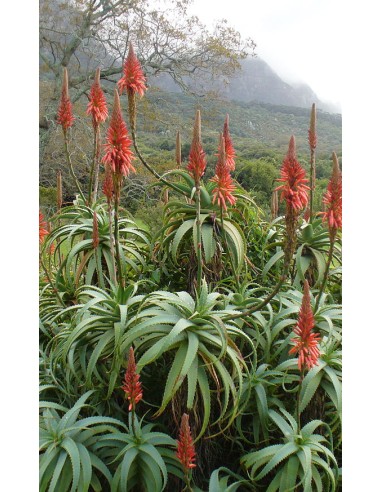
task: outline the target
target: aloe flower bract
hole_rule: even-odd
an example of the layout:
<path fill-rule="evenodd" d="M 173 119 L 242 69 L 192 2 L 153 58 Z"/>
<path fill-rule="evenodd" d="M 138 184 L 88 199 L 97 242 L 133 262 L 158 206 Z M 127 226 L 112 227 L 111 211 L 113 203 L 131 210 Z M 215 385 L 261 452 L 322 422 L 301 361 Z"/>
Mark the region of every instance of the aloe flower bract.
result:
<path fill-rule="evenodd" d="M 143 73 L 140 63 L 135 53 L 131 42 L 129 45 L 129 52 L 123 67 L 123 74 L 121 79 L 116 83 L 121 94 L 125 88 L 129 92 L 129 90 L 142 96 L 143 96 L 146 89 L 145 83 L 146 79 Z"/>
<path fill-rule="evenodd" d="M 308 204 L 308 196 L 307 192 L 310 188 L 305 184 L 308 181 L 305 177 L 306 173 L 297 160 L 295 146 L 295 139 L 293 135 L 290 140 L 288 152 L 283 162 L 281 170 L 281 178 L 277 180 L 283 183 L 282 185 L 276 188 L 276 190 L 281 190 L 280 200 L 286 200 L 287 206 L 297 211 L 302 209 Z"/>
<path fill-rule="evenodd" d="M 57 115 L 57 123 L 61 125 L 65 133 L 68 128 L 72 126 L 75 119 L 73 115 L 72 108 L 72 104 L 70 100 L 68 86 L 68 75 L 67 70 L 68 69 L 64 68 L 63 73 L 63 80 L 61 96 L 60 104 Z"/>
<path fill-rule="evenodd" d="M 213 203 L 217 202 L 224 210 L 227 210 L 226 202 L 229 202 L 232 206 L 236 202 L 236 198 L 232 194 L 235 188 L 232 178 L 230 174 L 230 168 L 228 167 L 225 150 L 225 143 L 224 138 L 221 133 L 220 137 L 220 141 L 217 165 L 216 166 L 216 175 L 210 180 L 216 183 L 216 187 L 212 190 L 213 198 Z"/>
<path fill-rule="evenodd" d="M 226 163 L 226 165 L 230 171 L 234 171 L 235 169 L 235 152 L 229 130 L 229 115 L 227 114 L 225 119 L 223 131 L 223 135 L 225 143 Z"/>
<path fill-rule="evenodd" d="M 143 396 L 141 384 L 139 380 L 140 376 L 136 371 L 136 366 L 133 347 L 130 347 L 129 354 L 127 369 L 125 374 L 124 383 L 122 388 L 125 392 L 128 399 L 130 403 L 129 406 L 129 411 L 131 411 L 142 398 Z"/>
<path fill-rule="evenodd" d="M 43 243 L 45 236 L 48 235 L 47 224 L 41 211 L 39 211 L 39 242 L 42 243 Z"/>
<path fill-rule="evenodd" d="M 323 220 L 328 222 L 328 225 L 331 232 L 334 232 L 338 229 L 342 229 L 342 178 L 336 154 L 333 152 L 333 170 L 331 178 L 328 185 L 326 194 L 324 195 L 323 202 L 325 205 L 325 210 L 322 214 Z"/>
<path fill-rule="evenodd" d="M 301 308 L 300 310 L 297 324 L 294 330 L 296 337 L 291 339 L 291 342 L 295 344 L 292 349 L 290 349 L 289 354 L 299 353 L 298 361 L 298 365 L 300 372 L 306 368 L 310 369 L 314 366 L 318 364 L 318 359 L 320 355 L 318 344 L 320 338 L 319 334 L 312 332 L 315 322 L 310 302 L 309 284 L 307 280 L 304 281 L 304 290 Z"/>
<path fill-rule="evenodd" d="M 206 160 L 205 153 L 202 147 L 201 140 L 201 115 L 199 110 L 197 110 L 196 115 L 194 126 L 193 138 L 190 150 L 189 159 L 187 168 L 190 174 L 194 179 L 196 184 L 199 184 L 201 179 L 205 172 L 206 166 Z"/>
<path fill-rule="evenodd" d="M 131 150 L 131 140 L 129 139 L 127 127 L 122 117 L 119 96 L 117 91 L 115 88 L 114 95 L 114 106 L 109 128 L 107 132 L 106 143 L 104 145 L 106 152 L 102 160 L 102 162 L 109 165 L 112 172 L 120 176 L 127 176 L 131 171 L 136 172 L 135 168 L 132 165 L 132 160 L 135 158 Z"/>
<path fill-rule="evenodd" d="M 179 436 L 179 440 L 177 440 L 177 451 L 176 455 L 182 464 L 185 470 L 194 468 L 196 467 L 195 460 L 196 455 L 192 437 L 189 424 L 189 416 L 184 413 L 181 420 L 180 431 Z"/>
<path fill-rule="evenodd" d="M 107 104 L 105 96 L 100 85 L 100 69 L 98 68 L 96 72 L 95 79 L 90 91 L 90 97 L 86 113 L 92 116 L 93 127 L 96 128 L 99 124 L 104 122 L 107 118 L 108 114 Z"/>

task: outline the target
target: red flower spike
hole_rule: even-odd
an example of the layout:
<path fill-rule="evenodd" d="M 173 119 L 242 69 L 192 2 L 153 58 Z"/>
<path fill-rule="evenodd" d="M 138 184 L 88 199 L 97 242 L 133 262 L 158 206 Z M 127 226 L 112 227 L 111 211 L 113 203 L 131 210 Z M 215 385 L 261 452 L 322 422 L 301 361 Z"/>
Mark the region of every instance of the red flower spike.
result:
<path fill-rule="evenodd" d="M 196 115 L 194 126 L 193 138 L 190 150 L 189 159 L 187 168 L 190 174 L 194 179 L 196 184 L 199 184 L 201 179 L 204 174 L 206 167 L 206 162 L 205 153 L 202 147 L 201 140 L 201 117 L 200 110 L 197 110 Z"/>
<path fill-rule="evenodd" d="M 313 332 L 312 329 L 314 328 L 315 322 L 310 302 L 309 284 L 307 280 L 304 281 L 304 292 L 301 307 L 297 324 L 294 330 L 296 337 L 290 340 L 296 345 L 289 351 L 289 354 L 299 354 L 298 363 L 299 370 L 309 369 L 318 364 L 318 359 L 320 355 L 318 344 L 320 338 L 319 334 Z"/>
<path fill-rule="evenodd" d="M 182 464 L 185 470 L 194 468 L 196 467 L 195 460 L 196 454 L 189 424 L 189 416 L 184 413 L 182 417 L 181 422 L 179 436 L 179 440 L 177 440 L 177 451 L 176 455 Z"/>
<path fill-rule="evenodd" d="M 226 118 L 224 124 L 223 132 L 223 136 L 225 140 L 226 165 L 230 171 L 234 171 L 235 169 L 235 151 L 229 131 L 229 116 L 227 113 Z"/>
<path fill-rule="evenodd" d="M 295 139 L 293 135 L 290 140 L 288 152 L 283 162 L 281 170 L 281 178 L 277 180 L 283 183 L 282 185 L 276 188 L 276 190 L 281 190 L 280 200 L 286 200 L 287 206 L 296 211 L 303 209 L 308 204 L 308 196 L 307 192 L 310 188 L 305 183 L 308 181 L 305 177 L 306 173 L 297 160 L 296 156 Z"/>
<path fill-rule="evenodd" d="M 57 123 L 61 125 L 65 133 L 68 128 L 72 126 L 75 119 L 72 112 L 72 104 L 70 100 L 68 86 L 68 74 L 66 66 L 63 70 L 63 80 L 60 105 L 57 114 Z"/>
<path fill-rule="evenodd" d="M 39 211 L 39 240 L 40 244 L 44 242 L 44 238 L 48 235 L 47 224 L 41 211 Z"/>
<path fill-rule="evenodd" d="M 327 188 L 327 191 L 323 198 L 323 203 L 326 211 L 322 212 L 323 220 L 328 222 L 328 226 L 332 234 L 338 229 L 342 229 L 342 178 L 336 154 L 334 151 L 332 156 L 333 160 L 333 170 L 331 178 Z"/>
<path fill-rule="evenodd" d="M 136 366 L 133 347 L 130 347 L 129 354 L 127 369 L 125 374 L 124 383 L 122 388 L 125 392 L 128 399 L 130 403 L 129 406 L 129 411 L 131 411 L 142 398 L 143 396 L 141 384 L 139 380 L 140 376 L 136 372 Z"/>
<path fill-rule="evenodd" d="M 98 247 L 99 243 L 99 236 L 98 225 L 97 214 L 98 213 L 94 212 L 93 217 L 93 234 L 92 232 L 93 248 L 95 249 Z"/>
<path fill-rule="evenodd" d="M 212 192 L 213 196 L 213 203 L 217 202 L 226 212 L 227 209 L 226 202 L 229 202 L 233 206 L 236 200 L 232 193 L 235 188 L 230 173 L 227 161 L 225 140 L 222 134 L 220 136 L 220 141 L 217 165 L 216 166 L 216 175 L 210 180 L 216 183 L 216 185 Z"/>
<path fill-rule="evenodd" d="M 117 85 L 121 95 L 124 89 L 128 90 L 127 91 L 131 90 L 132 92 L 137 93 L 141 96 L 143 96 L 146 89 L 145 83 L 146 79 L 143 73 L 140 62 L 135 54 L 133 47 L 130 41 L 128 55 L 124 64 L 123 69 L 123 73 L 122 78 L 118 81 Z"/>
<path fill-rule="evenodd" d="M 96 71 L 95 79 L 90 91 L 90 97 L 86 113 L 92 116 L 92 123 L 94 128 L 98 127 L 100 123 L 102 123 L 107 119 L 108 113 L 107 104 L 105 96 L 101 88 L 100 83 L 100 67 Z"/>
<path fill-rule="evenodd" d="M 102 160 L 102 162 L 109 165 L 112 172 L 120 176 L 127 176 L 131 171 L 136 172 L 135 168 L 132 165 L 132 160 L 135 158 L 131 150 L 131 141 L 128 136 L 127 128 L 122 116 L 120 105 L 120 101 L 117 89 L 114 90 L 114 106 L 109 129 L 107 130 L 106 144 L 104 145 L 106 152 Z"/>

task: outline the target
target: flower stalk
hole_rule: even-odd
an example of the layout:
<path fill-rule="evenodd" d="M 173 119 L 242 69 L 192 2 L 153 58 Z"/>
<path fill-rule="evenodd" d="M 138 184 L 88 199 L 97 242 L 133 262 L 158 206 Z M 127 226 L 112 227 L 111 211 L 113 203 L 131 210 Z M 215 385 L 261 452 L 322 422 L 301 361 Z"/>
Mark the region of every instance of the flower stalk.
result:
<path fill-rule="evenodd" d="M 312 220 L 313 214 L 313 201 L 316 179 L 316 147 L 317 143 L 316 122 L 316 105 L 317 104 L 313 103 L 311 111 L 310 122 L 310 127 L 308 133 L 308 137 L 310 149 L 310 179 L 309 188 L 310 186 L 309 222 L 313 221 Z"/>

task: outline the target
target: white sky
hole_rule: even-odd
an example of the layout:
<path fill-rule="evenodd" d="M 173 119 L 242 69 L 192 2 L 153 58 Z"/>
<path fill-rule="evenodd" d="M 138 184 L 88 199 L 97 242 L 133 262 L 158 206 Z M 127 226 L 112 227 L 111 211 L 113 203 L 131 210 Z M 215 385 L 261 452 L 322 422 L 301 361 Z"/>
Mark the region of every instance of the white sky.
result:
<path fill-rule="evenodd" d="M 291 82 L 305 82 L 312 88 L 321 100 L 332 102 L 341 106 L 341 92 L 343 81 L 341 75 L 341 61 L 342 45 L 340 29 L 340 20 L 343 14 L 342 3 L 334 0 L 194 0 L 189 12 L 198 16 L 205 24 L 210 25 L 217 19 L 225 18 L 231 26 L 238 30 L 242 35 L 251 37 L 257 43 L 256 54 L 262 58 L 285 80 Z"/>

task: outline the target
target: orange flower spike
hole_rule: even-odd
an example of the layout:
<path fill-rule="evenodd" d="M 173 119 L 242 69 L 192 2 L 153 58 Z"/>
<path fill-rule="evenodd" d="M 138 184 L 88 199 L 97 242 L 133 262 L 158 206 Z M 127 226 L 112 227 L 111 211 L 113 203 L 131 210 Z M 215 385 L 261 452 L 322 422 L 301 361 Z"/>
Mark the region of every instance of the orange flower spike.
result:
<path fill-rule="evenodd" d="M 41 211 L 39 211 L 39 241 L 41 245 L 43 243 L 45 238 L 48 234 L 49 233 L 47 229 L 47 224 Z"/>
<path fill-rule="evenodd" d="M 127 369 L 125 374 L 124 383 L 122 388 L 125 392 L 128 399 L 130 403 L 129 406 L 129 411 L 131 411 L 142 398 L 143 394 L 139 374 L 136 373 L 136 366 L 133 347 L 130 347 L 129 354 Z"/>
<path fill-rule="evenodd" d="M 107 104 L 106 99 L 101 87 L 100 82 L 100 67 L 96 71 L 94 82 L 91 88 L 90 93 L 89 101 L 86 112 L 87 114 L 92 116 L 92 123 L 94 128 L 98 127 L 100 123 L 102 123 L 107 119 L 108 113 Z"/>
<path fill-rule="evenodd" d="M 295 139 L 293 135 L 290 140 L 288 152 L 283 162 L 281 170 L 281 178 L 277 180 L 283 183 L 283 184 L 275 189 L 281 191 L 280 200 L 286 200 L 287 206 L 298 212 L 308 204 L 308 196 L 307 192 L 310 188 L 305 184 L 308 181 L 305 176 L 306 175 L 305 171 L 297 160 L 296 153 Z"/>
<path fill-rule="evenodd" d="M 119 97 L 117 89 L 114 90 L 114 103 L 110 126 L 107 132 L 106 143 L 104 145 L 106 152 L 102 160 L 103 163 L 109 165 L 112 172 L 119 176 L 127 176 L 131 171 L 136 172 L 135 168 L 132 165 L 132 160 L 135 158 L 131 150 L 131 145 L 132 143 L 129 137 L 127 128 L 122 116 Z"/>
<path fill-rule="evenodd" d="M 195 462 L 196 454 L 189 424 L 189 416 L 184 413 L 182 417 L 181 422 L 179 436 L 179 440 L 177 440 L 177 451 L 176 455 L 182 464 L 185 470 L 195 468 L 196 466 Z"/>
<path fill-rule="evenodd" d="M 228 168 L 231 172 L 235 170 L 235 152 L 229 130 L 229 115 L 227 114 L 225 119 L 223 131 L 223 135 L 225 142 L 226 164 Z"/>
<path fill-rule="evenodd" d="M 197 110 L 196 115 L 194 126 L 193 138 L 190 150 L 188 166 L 187 167 L 189 173 L 194 179 L 196 184 L 199 184 L 201 179 L 205 172 L 206 166 L 206 162 L 205 153 L 202 147 L 201 140 L 201 117 L 200 110 Z"/>
<path fill-rule="evenodd" d="M 323 221 L 327 221 L 331 233 L 335 233 L 337 229 L 342 229 L 342 178 L 337 157 L 334 151 L 332 155 L 333 161 L 333 169 L 331 178 L 328 185 L 326 194 L 324 195 L 323 202 L 325 206 L 325 211 L 322 213 Z"/>
<path fill-rule="evenodd" d="M 320 336 L 312 331 L 315 325 L 315 322 L 310 302 L 310 298 L 309 285 L 307 280 L 304 281 L 304 290 L 301 308 L 300 310 L 297 324 L 294 330 L 296 337 L 290 340 L 295 345 L 289 352 L 289 354 L 299 354 L 298 361 L 298 365 L 300 372 L 306 368 L 309 369 L 318 364 L 318 359 L 320 355 L 318 344 L 320 340 Z"/>
<path fill-rule="evenodd" d="M 219 146 L 218 159 L 216 167 L 216 175 L 210 180 L 216 183 L 215 187 L 212 191 L 213 197 L 212 201 L 214 204 L 217 200 L 218 205 L 222 207 L 226 212 L 227 208 L 226 202 L 230 202 L 230 205 L 235 205 L 236 199 L 232 194 L 235 189 L 227 162 L 225 140 L 222 134 L 220 134 L 220 142 Z"/>
<path fill-rule="evenodd" d="M 141 65 L 135 53 L 131 41 L 129 44 L 129 51 L 123 67 L 123 73 L 122 78 L 118 81 L 117 85 L 121 94 L 125 88 L 129 92 L 129 90 L 142 96 L 143 96 L 147 88 L 145 84 L 146 80 L 142 70 Z"/>
<path fill-rule="evenodd" d="M 73 125 L 75 119 L 73 115 L 72 108 L 72 104 L 70 100 L 69 94 L 68 83 L 68 74 L 66 66 L 63 70 L 63 80 L 60 104 L 57 115 L 57 123 L 61 125 L 63 129 L 64 133 L 66 133 L 67 129 Z"/>

